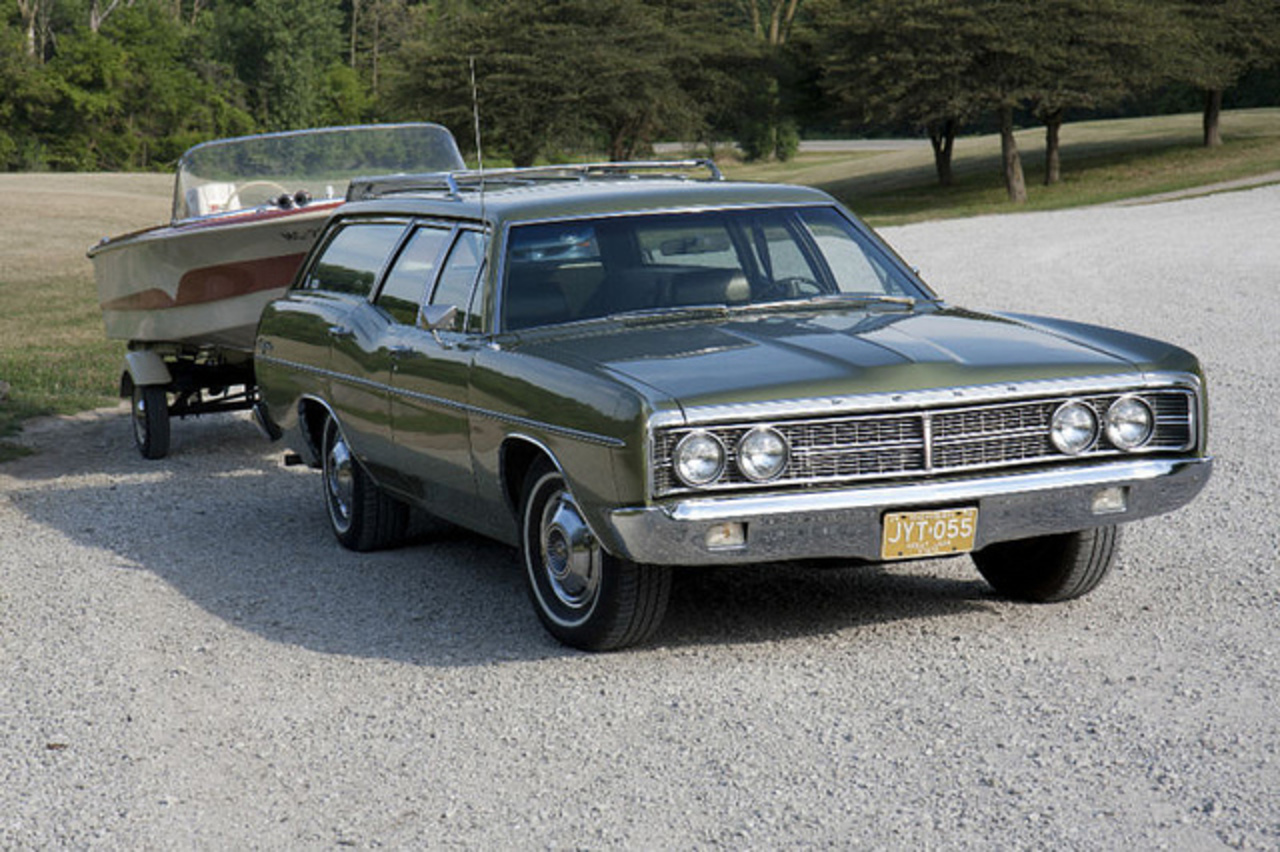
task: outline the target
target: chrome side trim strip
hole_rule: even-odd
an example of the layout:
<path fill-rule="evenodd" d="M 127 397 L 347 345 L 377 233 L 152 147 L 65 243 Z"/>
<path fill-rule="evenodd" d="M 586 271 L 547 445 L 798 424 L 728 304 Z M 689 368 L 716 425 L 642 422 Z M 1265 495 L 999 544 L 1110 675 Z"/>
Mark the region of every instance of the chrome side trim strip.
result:
<path fill-rule="evenodd" d="M 258 360 L 282 367 L 402 398 L 508 424 L 513 426 L 557 435 L 578 441 L 616 449 L 626 447 L 626 442 L 621 439 L 548 423 L 511 414 L 491 410 L 437 396 L 404 389 L 330 370 L 268 356 L 259 355 Z"/>

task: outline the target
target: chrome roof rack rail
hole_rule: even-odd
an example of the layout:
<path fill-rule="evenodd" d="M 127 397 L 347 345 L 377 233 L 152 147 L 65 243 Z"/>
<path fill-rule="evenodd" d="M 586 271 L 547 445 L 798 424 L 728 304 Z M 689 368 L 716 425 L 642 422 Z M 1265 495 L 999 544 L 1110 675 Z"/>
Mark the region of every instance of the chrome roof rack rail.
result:
<path fill-rule="evenodd" d="M 402 192 L 439 192 L 454 200 L 461 200 L 462 196 L 458 176 L 467 172 L 439 172 L 420 174 L 399 174 L 371 177 L 354 178 L 350 181 L 345 200 L 349 202 L 371 199 Z"/>
<path fill-rule="evenodd" d="M 440 193 L 452 200 L 461 200 L 463 191 L 480 189 L 482 185 L 490 188 L 528 185 L 541 181 L 607 179 L 673 178 L 690 179 L 686 172 L 705 168 L 711 181 L 724 181 L 723 174 L 711 158 L 692 159 L 562 164 L 527 167 L 414 174 L 402 174 L 354 179 L 350 182 L 346 201 L 356 201 L 403 193 Z"/>

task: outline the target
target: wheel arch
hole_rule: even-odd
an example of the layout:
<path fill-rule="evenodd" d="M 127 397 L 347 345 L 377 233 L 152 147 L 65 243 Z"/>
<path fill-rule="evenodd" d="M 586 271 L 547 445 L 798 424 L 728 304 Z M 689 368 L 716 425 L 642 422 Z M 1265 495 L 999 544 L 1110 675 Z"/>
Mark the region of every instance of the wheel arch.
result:
<path fill-rule="evenodd" d="M 523 498 L 528 482 L 528 472 L 539 459 L 545 459 L 565 481 L 584 520 L 592 534 L 608 553 L 618 558 L 626 558 L 626 552 L 599 505 L 584 500 L 581 490 L 574 487 L 575 480 L 553 450 L 543 441 L 524 433 L 513 433 L 504 440 L 499 451 L 499 474 L 504 500 L 513 520 L 519 524 Z"/>
<path fill-rule="evenodd" d="M 568 484 L 569 479 L 556 456 L 544 443 L 533 437 L 522 434 L 513 434 L 506 437 L 501 446 L 499 473 L 502 485 L 503 494 L 507 507 L 514 517 L 518 518 L 528 472 L 540 458 L 545 458 L 565 479 Z"/>
<path fill-rule="evenodd" d="M 298 430 L 302 439 L 302 445 L 299 449 L 307 455 L 307 463 L 313 467 L 319 466 L 322 457 L 323 431 L 326 419 L 330 418 L 340 423 L 339 419 L 328 404 L 322 399 L 312 396 L 303 396 L 297 402 Z"/>

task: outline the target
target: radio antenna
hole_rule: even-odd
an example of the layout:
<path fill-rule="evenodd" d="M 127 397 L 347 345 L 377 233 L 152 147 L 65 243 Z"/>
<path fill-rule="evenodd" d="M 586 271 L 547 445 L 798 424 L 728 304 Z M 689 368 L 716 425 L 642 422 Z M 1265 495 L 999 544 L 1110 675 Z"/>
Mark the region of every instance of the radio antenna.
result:
<path fill-rule="evenodd" d="M 478 99 L 478 88 L 476 80 L 475 58 L 473 54 L 469 59 L 470 77 L 472 93 L 474 130 L 477 158 L 478 170 L 480 174 L 480 196 L 481 218 L 484 219 L 485 208 L 484 203 L 485 185 L 479 108 Z"/>

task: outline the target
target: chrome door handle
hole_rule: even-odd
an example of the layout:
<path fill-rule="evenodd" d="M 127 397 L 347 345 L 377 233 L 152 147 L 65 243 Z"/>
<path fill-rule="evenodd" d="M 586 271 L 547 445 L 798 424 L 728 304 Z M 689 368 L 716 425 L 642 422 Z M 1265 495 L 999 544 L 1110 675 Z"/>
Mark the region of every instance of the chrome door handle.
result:
<path fill-rule="evenodd" d="M 328 328 L 329 334 L 334 337 L 342 339 L 354 337 L 354 332 L 352 329 L 339 325 L 333 325 Z"/>

